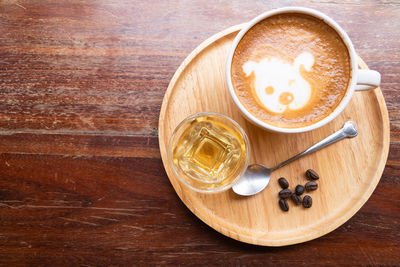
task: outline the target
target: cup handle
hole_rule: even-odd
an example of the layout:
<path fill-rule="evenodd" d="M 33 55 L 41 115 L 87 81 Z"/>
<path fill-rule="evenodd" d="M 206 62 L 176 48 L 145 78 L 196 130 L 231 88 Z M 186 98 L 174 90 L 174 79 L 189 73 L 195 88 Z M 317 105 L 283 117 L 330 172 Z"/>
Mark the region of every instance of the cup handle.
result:
<path fill-rule="evenodd" d="M 369 90 L 377 88 L 380 84 L 381 79 L 381 75 L 379 72 L 372 70 L 358 69 L 357 72 L 357 80 L 355 88 L 356 91 L 362 91 Z"/>

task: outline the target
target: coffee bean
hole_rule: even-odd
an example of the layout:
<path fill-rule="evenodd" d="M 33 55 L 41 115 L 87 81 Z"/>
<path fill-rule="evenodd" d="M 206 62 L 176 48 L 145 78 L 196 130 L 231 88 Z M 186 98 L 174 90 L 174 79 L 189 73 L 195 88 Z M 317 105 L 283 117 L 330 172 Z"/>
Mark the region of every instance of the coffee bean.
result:
<path fill-rule="evenodd" d="M 292 201 L 297 205 L 300 205 L 302 203 L 302 199 L 299 195 L 293 194 L 291 196 Z"/>
<path fill-rule="evenodd" d="M 308 169 L 306 172 L 306 175 L 309 180 L 317 180 L 319 179 L 319 175 L 313 170 L 312 169 Z"/>
<path fill-rule="evenodd" d="M 290 209 L 289 208 L 288 204 L 286 200 L 281 198 L 279 201 L 279 205 L 282 210 L 286 212 Z"/>
<path fill-rule="evenodd" d="M 291 190 L 289 189 L 284 189 L 279 192 L 279 197 L 285 199 L 291 196 L 292 194 Z"/>
<path fill-rule="evenodd" d="M 287 180 L 283 177 L 279 178 L 278 181 L 279 185 L 283 188 L 281 189 L 285 189 L 289 187 L 289 184 Z"/>
<path fill-rule="evenodd" d="M 303 194 L 304 190 L 304 187 L 301 185 L 297 185 L 295 189 L 296 196 L 297 195 L 299 195 Z"/>
<path fill-rule="evenodd" d="M 312 199 L 309 195 L 305 195 L 307 196 L 304 196 L 303 201 L 302 203 L 305 208 L 310 208 L 312 205 Z"/>
<path fill-rule="evenodd" d="M 308 191 L 312 191 L 317 189 L 318 188 L 318 184 L 316 182 L 310 181 L 312 182 L 307 182 L 305 185 L 305 189 Z"/>

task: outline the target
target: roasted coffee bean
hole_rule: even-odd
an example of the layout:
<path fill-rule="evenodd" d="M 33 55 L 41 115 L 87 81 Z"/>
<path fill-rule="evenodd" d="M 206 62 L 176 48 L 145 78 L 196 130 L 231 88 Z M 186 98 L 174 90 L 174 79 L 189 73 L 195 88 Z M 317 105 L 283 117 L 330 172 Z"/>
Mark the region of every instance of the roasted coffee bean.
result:
<path fill-rule="evenodd" d="M 305 185 L 305 189 L 308 191 L 312 191 L 317 189 L 318 188 L 318 184 L 316 182 L 310 181 L 312 182 L 307 182 Z"/>
<path fill-rule="evenodd" d="M 285 199 L 291 196 L 292 194 L 291 190 L 289 189 L 284 189 L 279 192 L 279 197 Z"/>
<path fill-rule="evenodd" d="M 312 205 L 312 199 L 309 195 L 305 195 L 307 196 L 304 196 L 303 201 L 302 203 L 305 208 L 310 208 Z"/>
<path fill-rule="evenodd" d="M 297 205 L 300 205 L 302 203 L 302 199 L 299 195 L 293 194 L 291 196 L 292 201 Z"/>
<path fill-rule="evenodd" d="M 306 172 L 306 175 L 309 180 L 317 180 L 319 179 L 319 175 L 313 170 L 312 169 L 308 169 Z"/>
<path fill-rule="evenodd" d="M 289 208 L 288 204 L 286 200 L 281 198 L 279 201 L 279 205 L 282 210 L 286 212 L 290 209 Z"/>
<path fill-rule="evenodd" d="M 304 187 L 301 185 L 297 185 L 295 189 L 296 196 L 297 195 L 299 195 L 303 194 L 304 190 Z"/>
<path fill-rule="evenodd" d="M 287 180 L 283 177 L 279 178 L 278 181 L 279 185 L 283 188 L 281 189 L 285 189 L 289 187 L 289 184 Z"/>

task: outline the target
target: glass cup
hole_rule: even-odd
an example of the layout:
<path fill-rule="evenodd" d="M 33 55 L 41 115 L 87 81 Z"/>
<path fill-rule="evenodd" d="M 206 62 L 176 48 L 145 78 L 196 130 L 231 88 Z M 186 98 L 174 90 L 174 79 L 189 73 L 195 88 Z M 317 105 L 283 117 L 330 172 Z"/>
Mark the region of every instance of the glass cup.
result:
<path fill-rule="evenodd" d="M 183 184 L 196 191 L 206 193 L 212 193 L 224 191 L 232 187 L 243 175 L 248 165 L 250 150 L 249 142 L 246 134 L 239 124 L 227 116 L 211 112 L 201 112 L 190 116 L 183 120 L 175 129 L 170 139 L 168 149 L 168 161 L 173 172 Z"/>

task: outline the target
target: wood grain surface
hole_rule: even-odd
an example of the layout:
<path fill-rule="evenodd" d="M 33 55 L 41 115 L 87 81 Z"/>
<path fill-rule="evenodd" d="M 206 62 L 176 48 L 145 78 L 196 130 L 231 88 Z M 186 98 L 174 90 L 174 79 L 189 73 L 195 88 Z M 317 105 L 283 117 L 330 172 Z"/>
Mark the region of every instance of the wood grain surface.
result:
<path fill-rule="evenodd" d="M 374 90 L 355 93 L 346 108 L 335 120 L 320 128 L 307 133 L 285 134 L 268 132 L 246 120 L 230 96 L 226 81 L 226 64 L 229 50 L 236 35 L 243 28 L 241 24 L 217 33 L 203 42 L 185 59 L 172 78 L 164 97 L 159 120 L 159 145 L 164 167 L 173 186 L 180 198 L 191 211 L 203 221 L 216 230 L 237 240 L 256 245 L 279 246 L 290 245 L 312 240 L 328 233 L 344 223 L 359 210 L 371 195 L 380 179 L 385 166 L 388 155 L 390 136 L 388 112 L 380 88 Z M 305 157 L 272 172 L 269 186 L 259 194 L 249 197 L 240 197 L 231 190 L 214 194 L 199 193 L 184 185 L 173 171 L 168 158 L 168 146 L 172 133 L 179 123 L 192 114 L 206 111 L 216 112 L 234 119 L 245 130 L 250 142 L 250 163 L 257 163 L 271 167 L 304 150 L 343 127 L 345 122 L 351 120 L 356 123 L 359 133 L 357 138 L 344 140 Z M 305 170 L 310 168 L 317 171 L 321 178 L 318 182 L 318 190 L 314 192 L 305 192 L 313 197 L 313 207 L 308 210 L 297 207 L 289 200 L 289 213 L 282 212 L 278 204 L 278 192 L 282 189 L 277 182 L 279 177 L 286 177 L 293 192 L 296 185 L 306 183 Z M 358 57 L 359 67 L 365 69 L 367 65 Z"/>
<path fill-rule="evenodd" d="M 400 3 L 396 1 L 251 1 L 65 1 L 47 1 L 3 0 L 0 5 L 0 264 L 4 266 L 50 265 L 54 266 L 157 265 L 305 265 L 400 265 L 400 77 Z M 391 142 L 388 161 L 380 182 L 369 200 L 357 214 L 341 227 L 329 234 L 307 243 L 279 248 L 248 245 L 223 236 L 196 218 L 178 198 L 165 173 L 158 148 L 158 118 L 163 96 L 170 80 L 183 59 L 204 40 L 223 29 L 249 20 L 263 11 L 288 5 L 299 5 L 318 9 L 333 18 L 347 31 L 359 54 L 370 68 L 382 72 L 382 89 L 388 109 L 391 125 Z"/>

